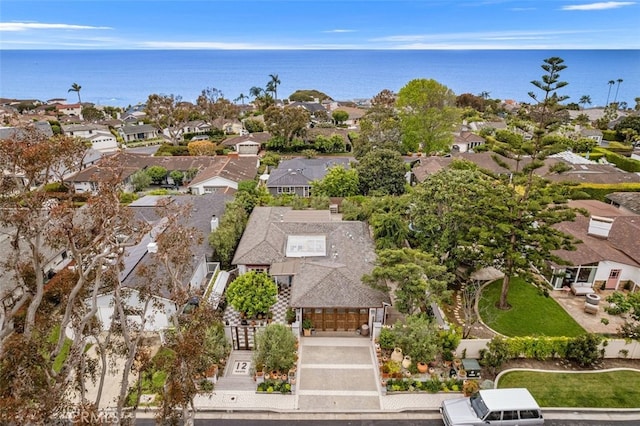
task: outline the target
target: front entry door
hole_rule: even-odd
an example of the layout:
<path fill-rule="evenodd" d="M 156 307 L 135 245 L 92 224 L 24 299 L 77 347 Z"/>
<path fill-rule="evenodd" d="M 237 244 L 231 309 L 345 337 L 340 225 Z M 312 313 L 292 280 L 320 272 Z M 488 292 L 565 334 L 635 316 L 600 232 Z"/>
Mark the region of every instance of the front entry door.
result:
<path fill-rule="evenodd" d="M 620 278 L 621 270 L 619 269 L 611 269 L 609 277 L 606 283 L 605 289 L 611 290 L 612 289 L 616 289 Z"/>

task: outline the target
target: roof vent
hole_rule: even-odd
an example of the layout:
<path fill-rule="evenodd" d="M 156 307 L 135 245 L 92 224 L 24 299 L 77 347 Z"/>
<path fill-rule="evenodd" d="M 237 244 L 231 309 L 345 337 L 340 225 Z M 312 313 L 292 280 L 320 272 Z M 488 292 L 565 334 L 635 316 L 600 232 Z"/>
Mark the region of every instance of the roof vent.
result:
<path fill-rule="evenodd" d="M 610 218 L 595 216 L 591 216 L 589 224 L 588 233 L 590 235 L 599 237 L 608 238 L 609 233 L 611 229 L 614 219 Z"/>

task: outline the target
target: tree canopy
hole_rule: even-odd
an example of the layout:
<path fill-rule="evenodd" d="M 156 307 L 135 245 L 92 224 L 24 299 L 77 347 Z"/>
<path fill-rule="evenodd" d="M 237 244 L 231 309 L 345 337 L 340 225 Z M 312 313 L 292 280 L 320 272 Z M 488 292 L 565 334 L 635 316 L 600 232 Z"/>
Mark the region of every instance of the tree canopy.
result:
<path fill-rule="evenodd" d="M 452 90 L 432 79 L 414 79 L 399 90 L 396 105 L 399 111 L 402 134 L 402 141 L 404 148 L 408 151 L 414 152 L 421 150 L 428 153 L 446 151 L 448 152 L 452 143 L 454 126 L 458 121 L 459 113 L 456 107 L 456 97 Z"/>
<path fill-rule="evenodd" d="M 249 318 L 254 317 L 260 313 L 266 314 L 272 306 L 276 303 L 278 290 L 276 284 L 271 277 L 264 273 L 253 271 L 249 271 L 235 279 L 229 286 L 226 292 L 226 296 L 229 303 L 238 311 L 246 314 Z"/>
<path fill-rule="evenodd" d="M 369 152 L 363 157 L 360 160 L 356 166 L 359 178 L 360 192 L 365 195 L 399 195 L 404 193 L 406 180 L 405 175 L 406 171 L 403 159 L 397 151 L 386 149 L 377 149 Z"/>
<path fill-rule="evenodd" d="M 354 168 L 346 169 L 341 165 L 338 165 L 331 167 L 323 179 L 314 181 L 312 183 L 312 193 L 316 196 L 339 197 L 345 197 L 357 195 L 359 190 L 359 182 L 358 173 Z"/>

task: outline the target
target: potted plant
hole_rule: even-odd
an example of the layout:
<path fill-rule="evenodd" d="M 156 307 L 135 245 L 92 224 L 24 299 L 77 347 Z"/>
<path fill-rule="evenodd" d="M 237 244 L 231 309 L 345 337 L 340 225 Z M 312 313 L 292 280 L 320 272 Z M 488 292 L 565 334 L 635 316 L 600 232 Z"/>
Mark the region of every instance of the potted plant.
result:
<path fill-rule="evenodd" d="M 304 336 L 311 336 L 311 329 L 313 328 L 313 324 L 311 320 L 307 318 L 303 320 L 302 324 L 303 332 Z"/>
<path fill-rule="evenodd" d="M 479 385 L 477 381 L 475 380 L 465 380 L 463 383 L 463 388 L 462 388 L 464 395 L 464 396 L 468 397 L 471 396 L 479 391 Z"/>

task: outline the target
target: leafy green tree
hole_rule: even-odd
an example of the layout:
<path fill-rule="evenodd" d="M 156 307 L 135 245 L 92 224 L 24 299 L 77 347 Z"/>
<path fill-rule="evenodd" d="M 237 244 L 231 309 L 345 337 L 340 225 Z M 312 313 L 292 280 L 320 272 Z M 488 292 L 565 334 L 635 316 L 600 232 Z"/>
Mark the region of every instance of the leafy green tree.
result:
<path fill-rule="evenodd" d="M 203 89 L 196 101 L 196 103 L 200 110 L 200 112 L 209 120 L 213 122 L 219 119 L 237 119 L 240 113 L 240 109 L 230 101 L 226 99 L 221 91 L 211 87 Z"/>
<path fill-rule="evenodd" d="M 244 124 L 244 128 L 248 131 L 246 132 L 252 133 L 263 132 L 264 130 L 264 124 L 262 121 L 255 119 L 248 118 L 243 121 Z"/>
<path fill-rule="evenodd" d="M 139 170 L 130 177 L 131 183 L 134 187 L 134 191 L 139 192 L 145 189 L 151 184 L 152 180 L 149 174 L 144 170 Z"/>
<path fill-rule="evenodd" d="M 83 87 L 76 83 L 73 83 L 70 89 L 68 89 L 68 92 L 76 92 L 78 97 L 78 103 L 82 103 L 81 101 L 80 92 L 82 88 Z"/>
<path fill-rule="evenodd" d="M 354 142 L 354 156 L 359 159 L 373 149 L 389 149 L 402 152 L 400 120 L 395 109 L 395 95 L 390 91 L 386 89 L 379 93 L 373 98 L 371 107 L 362 118 L 360 122 L 360 132 L 357 138 Z"/>
<path fill-rule="evenodd" d="M 164 181 L 166 177 L 168 172 L 166 168 L 160 166 L 154 165 L 156 166 L 151 166 L 144 170 L 151 179 L 154 184 L 160 184 Z"/>
<path fill-rule="evenodd" d="M 572 248 L 573 239 L 552 226 L 558 223 L 573 220 L 576 216 L 574 210 L 568 207 L 561 187 L 538 177 L 534 172 L 544 165 L 544 159 L 556 150 L 552 142 L 544 137 L 561 124 L 560 113 L 562 107 L 561 102 L 568 98 L 558 95 L 557 91 L 569 83 L 560 81 L 560 72 L 566 68 L 562 59 L 557 56 L 546 59 L 541 67 L 545 72 L 540 80 L 530 82 L 542 92 L 542 98 L 530 91 L 529 96 L 537 102 L 530 110 L 529 117 L 535 124 L 532 140 L 514 146 L 506 146 L 504 151 L 520 158 L 524 153 L 531 159 L 521 170 L 517 170 L 501 185 L 497 185 L 490 201 L 493 208 L 485 207 L 486 214 L 480 217 L 478 226 L 474 230 L 475 237 L 482 246 L 486 262 L 497 266 L 505 273 L 498 308 L 509 309 L 507 298 L 511 277 L 518 275 L 533 279 L 532 266 L 542 269 L 548 260 L 563 261 L 552 254 L 552 250 Z"/>
<path fill-rule="evenodd" d="M 174 170 L 169 173 L 169 177 L 173 180 L 176 185 L 181 186 L 183 182 L 184 178 L 184 174 L 182 171 L 178 170 Z"/>
<path fill-rule="evenodd" d="M 377 249 L 395 249 L 403 247 L 409 232 L 407 221 L 396 212 L 391 212 L 387 213 L 373 213 L 370 220 Z"/>
<path fill-rule="evenodd" d="M 348 120 L 349 116 L 348 112 L 339 109 L 332 112 L 332 117 L 338 126 L 339 125 L 343 123 L 347 120 Z"/>
<path fill-rule="evenodd" d="M 453 141 L 453 135 L 454 125 L 458 122 L 459 112 L 455 106 L 456 100 L 455 95 L 452 90 L 432 79 L 416 79 L 409 82 L 399 91 L 396 105 L 399 110 L 401 127 L 403 132 L 402 138 L 404 149 L 414 152 L 420 149 L 428 153 L 448 151 Z"/>
<path fill-rule="evenodd" d="M 88 106 L 83 106 L 82 111 L 82 116 L 85 121 L 94 122 L 96 122 L 103 119 L 104 117 L 104 113 L 100 110 L 90 105 L 86 105 Z"/>
<path fill-rule="evenodd" d="M 276 153 L 272 152 L 267 152 L 261 160 L 261 164 L 271 167 L 277 167 L 281 159 L 280 155 Z"/>
<path fill-rule="evenodd" d="M 599 345 L 602 341 L 602 337 L 598 335 L 589 333 L 575 338 L 567 344 L 567 359 L 568 359 L 577 363 L 582 367 L 588 367 L 593 365 L 600 357 L 599 350 Z"/>
<path fill-rule="evenodd" d="M 398 327 L 394 327 L 397 345 L 403 348 L 403 353 L 411 357 L 414 362 L 423 362 L 428 363 L 435 360 L 439 347 L 439 330 L 437 324 L 425 314 L 409 315 L 404 322 L 400 323 Z"/>
<path fill-rule="evenodd" d="M 290 328 L 283 324 L 272 323 L 258 332 L 256 336 L 256 349 L 253 356 L 254 365 L 262 364 L 267 372 L 274 370 L 286 372 L 295 365 L 296 349 L 297 340 Z"/>
<path fill-rule="evenodd" d="M 376 264 L 371 274 L 363 277 L 363 281 L 373 286 L 390 292 L 395 299 L 393 303 L 401 313 L 414 314 L 418 312 L 426 312 L 431 303 L 446 300 L 449 296 L 446 285 L 453 280 L 453 275 L 447 272 L 447 268 L 441 265 L 433 255 L 414 249 L 404 248 L 402 249 L 390 249 L 380 250 L 377 257 Z"/>
<path fill-rule="evenodd" d="M 289 96 L 289 100 L 293 102 L 310 102 L 317 98 L 320 101 L 327 100 L 331 100 L 331 97 L 324 93 L 320 91 L 316 90 L 297 90 Z"/>
<path fill-rule="evenodd" d="M 158 128 L 165 131 L 174 145 L 178 145 L 185 125 L 190 121 L 194 109 L 192 104 L 182 101 L 181 96 L 151 94 L 147 100 L 145 110 L 146 116 L 151 123 Z"/>
<path fill-rule="evenodd" d="M 358 194 L 359 184 L 358 172 L 354 169 L 346 169 L 341 165 L 338 165 L 331 167 L 323 179 L 314 181 L 312 183 L 312 193 L 317 196 L 338 197 L 346 197 L 356 195 Z"/>
<path fill-rule="evenodd" d="M 264 273 L 253 271 L 249 271 L 235 279 L 229 286 L 225 294 L 229 303 L 239 312 L 244 313 L 249 317 L 254 317 L 259 313 L 267 313 L 277 300 L 277 286 L 270 276 Z"/>
<path fill-rule="evenodd" d="M 358 173 L 359 179 L 360 192 L 365 195 L 377 194 L 382 195 L 386 194 L 393 195 L 399 195 L 404 193 L 406 180 L 405 177 L 406 170 L 402 158 L 398 152 L 387 149 L 377 149 L 369 152 L 361 158 L 356 167 Z"/>
<path fill-rule="evenodd" d="M 228 204 L 224 214 L 220 220 L 218 228 L 209 235 L 209 244 L 214 248 L 214 254 L 224 267 L 229 267 L 231 263 L 235 250 L 243 233 L 248 219 L 248 215 L 246 207 L 252 209 L 255 204 L 254 196 L 243 191 L 236 194 L 236 198 L 233 203 Z"/>
<path fill-rule="evenodd" d="M 264 115 L 265 124 L 267 129 L 273 136 L 282 138 L 288 147 L 295 137 L 302 137 L 310 120 L 309 112 L 302 108 L 290 107 L 281 108 L 273 106 L 266 109 Z"/>

